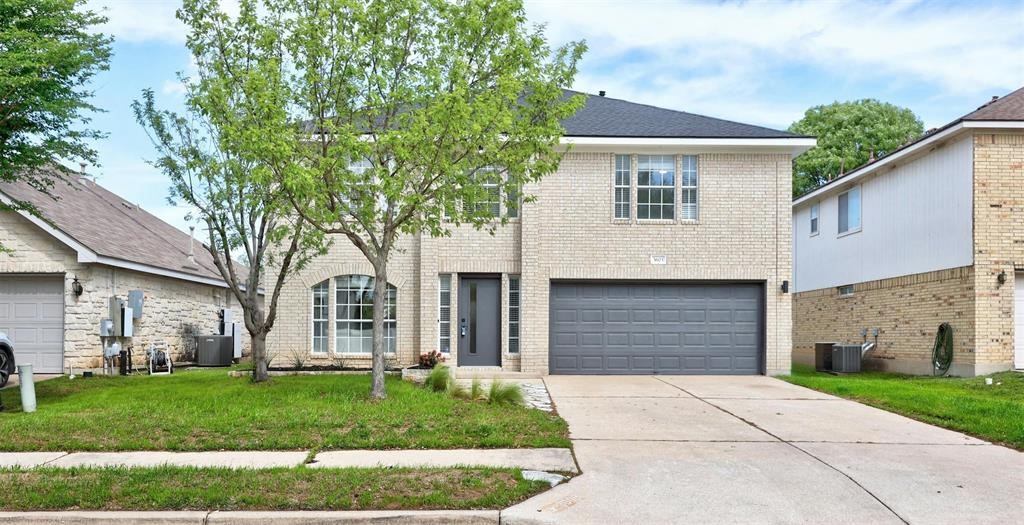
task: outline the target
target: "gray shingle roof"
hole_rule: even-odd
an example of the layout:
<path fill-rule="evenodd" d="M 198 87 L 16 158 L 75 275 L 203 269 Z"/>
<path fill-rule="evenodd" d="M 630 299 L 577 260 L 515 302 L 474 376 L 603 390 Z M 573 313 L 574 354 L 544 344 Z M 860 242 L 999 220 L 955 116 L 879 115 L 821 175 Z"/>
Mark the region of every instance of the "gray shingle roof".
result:
<path fill-rule="evenodd" d="M 84 182 L 79 176 L 72 174 L 59 175 L 54 175 L 63 179 L 57 181 L 51 191 L 56 200 L 39 192 L 22 182 L 0 183 L 0 191 L 16 200 L 30 203 L 37 208 L 42 218 L 51 225 L 97 254 L 103 256 L 212 279 L 222 280 L 211 256 L 202 243 L 196 240 L 194 249 L 196 266 L 188 265 L 189 235 L 181 231 L 92 181 Z"/>
<path fill-rule="evenodd" d="M 573 116 L 562 122 L 566 136 L 575 137 L 683 138 L 795 138 L 800 136 L 788 132 L 725 120 L 606 97 L 565 90 L 568 95 L 581 94 L 587 97 L 585 106 Z"/>

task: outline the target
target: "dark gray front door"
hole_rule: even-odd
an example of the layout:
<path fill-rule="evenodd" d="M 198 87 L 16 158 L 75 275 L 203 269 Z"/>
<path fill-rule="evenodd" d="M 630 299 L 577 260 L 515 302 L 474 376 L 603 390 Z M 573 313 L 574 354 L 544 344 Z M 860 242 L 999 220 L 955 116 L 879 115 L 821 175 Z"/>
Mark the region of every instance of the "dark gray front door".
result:
<path fill-rule="evenodd" d="M 763 326 L 762 285 L 743 283 L 699 284 L 662 283 L 556 283 L 551 286 L 550 307 L 550 374 L 762 374 L 763 352 Z"/>
<path fill-rule="evenodd" d="M 458 365 L 463 366 L 500 366 L 500 278 L 486 278 L 468 277 L 460 279 L 458 311 Z"/>

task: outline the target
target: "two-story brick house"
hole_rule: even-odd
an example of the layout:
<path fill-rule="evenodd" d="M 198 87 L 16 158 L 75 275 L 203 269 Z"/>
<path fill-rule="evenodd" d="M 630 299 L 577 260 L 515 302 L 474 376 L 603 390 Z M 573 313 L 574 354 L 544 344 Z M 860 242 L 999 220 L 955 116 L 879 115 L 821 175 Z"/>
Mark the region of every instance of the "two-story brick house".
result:
<path fill-rule="evenodd" d="M 939 324 L 948 322 L 953 330 L 954 355 L 950 374 L 978 375 L 1011 368 L 1024 368 L 1024 265 L 1024 87 L 987 104 L 897 150 L 794 200 L 794 351 L 798 360 L 811 362 L 815 342 L 873 342 L 877 331 L 877 346 L 866 354 L 866 365 L 906 373 L 933 373 L 932 351 Z"/>
<path fill-rule="evenodd" d="M 791 272 L 791 160 L 814 144 L 814 139 L 779 131 L 604 97 L 588 95 L 585 107 L 564 122 L 566 154 L 557 172 L 522 190 L 536 198 L 515 211 L 496 199 L 495 212 L 514 216 L 493 235 L 467 227 L 454 228 L 451 237 L 405 236 L 389 264 L 392 312 L 387 329 L 388 344 L 401 364 L 412 364 L 420 353 L 438 349 L 449 355 L 449 364 L 534 373 L 625 374 L 629 373 L 770 374 L 789 372 L 791 360 L 791 304 L 784 286 Z M 371 267 L 348 241 L 340 237 L 328 252 L 286 283 L 281 299 L 282 310 L 268 345 L 281 360 L 296 352 L 315 360 L 342 360 L 346 365 L 369 364 Z"/>

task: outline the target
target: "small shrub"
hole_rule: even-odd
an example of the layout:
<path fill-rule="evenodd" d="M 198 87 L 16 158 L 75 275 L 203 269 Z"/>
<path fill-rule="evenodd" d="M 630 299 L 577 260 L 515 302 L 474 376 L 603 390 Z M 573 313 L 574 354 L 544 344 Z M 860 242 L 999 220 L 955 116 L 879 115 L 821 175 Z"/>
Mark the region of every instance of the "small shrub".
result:
<path fill-rule="evenodd" d="M 423 384 L 428 388 L 436 392 L 447 392 L 454 381 L 451 369 L 447 366 L 437 366 L 427 376 Z"/>
<path fill-rule="evenodd" d="M 421 354 L 419 357 L 419 365 L 424 368 L 435 368 L 439 363 L 443 363 L 445 359 L 444 355 L 440 352 L 436 350 Z"/>
<path fill-rule="evenodd" d="M 504 383 L 498 380 L 494 380 L 491 384 L 487 398 L 489 403 L 494 404 L 515 404 L 520 405 L 524 404 L 524 395 L 519 385 L 512 383 Z"/>
<path fill-rule="evenodd" d="M 304 350 L 300 348 L 293 348 L 290 352 L 290 362 L 292 366 L 296 369 L 302 369 L 305 364 L 306 360 L 308 356 Z"/>
<path fill-rule="evenodd" d="M 452 377 L 448 385 L 447 393 L 452 397 L 460 399 L 470 399 L 470 393 L 464 386 L 459 383 Z"/>
<path fill-rule="evenodd" d="M 479 378 L 474 378 L 471 385 L 469 393 L 469 398 L 473 400 L 483 399 L 487 396 L 485 396 L 481 381 Z"/>

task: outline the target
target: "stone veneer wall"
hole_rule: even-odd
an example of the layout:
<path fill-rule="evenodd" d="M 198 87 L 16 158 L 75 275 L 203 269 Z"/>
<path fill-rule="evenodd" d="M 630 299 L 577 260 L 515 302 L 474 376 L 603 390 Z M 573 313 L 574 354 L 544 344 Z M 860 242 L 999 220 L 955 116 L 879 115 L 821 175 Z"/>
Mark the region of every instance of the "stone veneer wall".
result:
<path fill-rule="evenodd" d="M 183 325 L 190 325 L 203 334 L 215 333 L 217 326 L 217 312 L 227 304 L 227 289 L 123 269 L 91 264 L 79 263 L 75 252 L 16 213 L 4 212 L 0 214 L 0 241 L 11 253 L 0 254 L 0 279 L 3 273 L 27 273 L 63 275 L 65 282 L 64 347 L 65 364 L 77 369 L 101 367 L 101 345 L 98 333 L 100 320 L 108 316 L 108 298 L 114 294 L 126 299 L 129 290 L 143 289 L 145 299 L 142 319 L 135 321 L 135 337 L 130 340 L 135 348 L 135 362 L 144 363 L 145 348 L 154 342 L 166 342 L 174 356 L 181 352 Z M 76 276 L 85 290 L 79 298 L 71 292 L 71 284 Z M 231 303 L 237 320 L 241 319 L 241 308 L 232 299 Z M 248 338 L 243 327 L 244 347 L 247 354 Z"/>
<path fill-rule="evenodd" d="M 1015 331 L 1014 314 L 1015 269 L 1024 269 L 1024 132 L 1001 132 L 995 133 L 977 133 L 974 138 L 974 239 L 975 285 L 977 297 L 977 338 L 976 359 L 979 374 L 1012 367 Z M 1002 272 L 1006 272 L 1007 280 L 1001 287 L 996 277 Z"/>
<path fill-rule="evenodd" d="M 873 329 L 879 329 L 878 346 L 867 355 L 866 367 L 909 373 L 926 374 L 932 372 L 931 354 L 937 329 L 942 322 L 949 322 L 954 330 L 954 374 L 973 375 L 975 354 L 974 270 L 971 266 L 854 284 L 853 297 L 840 297 L 836 288 L 821 289 L 794 294 L 793 301 L 794 322 L 793 327 L 794 361 L 814 365 L 814 343 L 819 342 L 846 342 L 858 344 L 863 341 L 862 330 L 868 329 L 868 341 L 873 341 Z"/>

